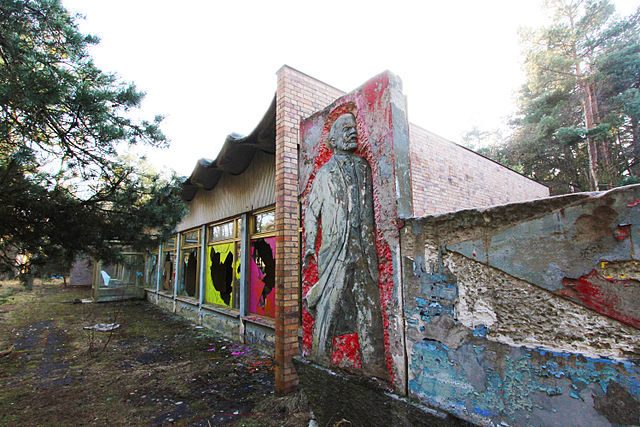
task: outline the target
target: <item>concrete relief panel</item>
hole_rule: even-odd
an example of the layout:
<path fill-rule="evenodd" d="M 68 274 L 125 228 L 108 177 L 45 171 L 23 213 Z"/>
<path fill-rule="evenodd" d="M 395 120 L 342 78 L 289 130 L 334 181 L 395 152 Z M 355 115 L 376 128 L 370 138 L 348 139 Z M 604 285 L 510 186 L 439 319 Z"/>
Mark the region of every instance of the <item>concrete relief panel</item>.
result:
<path fill-rule="evenodd" d="M 640 328 L 640 315 L 637 309 L 640 304 L 640 254 L 636 237 L 640 228 L 640 185 L 602 193 L 527 221 L 519 222 L 482 238 L 447 244 L 447 249 L 498 269 L 626 324 Z"/>
<path fill-rule="evenodd" d="M 383 73 L 301 123 L 300 176 L 303 228 L 302 236 L 303 354 L 321 365 L 340 368 L 387 380 L 403 391 L 405 382 L 402 307 L 399 274 L 399 214 L 411 211 L 411 201 L 406 114 L 399 80 L 389 73 Z"/>

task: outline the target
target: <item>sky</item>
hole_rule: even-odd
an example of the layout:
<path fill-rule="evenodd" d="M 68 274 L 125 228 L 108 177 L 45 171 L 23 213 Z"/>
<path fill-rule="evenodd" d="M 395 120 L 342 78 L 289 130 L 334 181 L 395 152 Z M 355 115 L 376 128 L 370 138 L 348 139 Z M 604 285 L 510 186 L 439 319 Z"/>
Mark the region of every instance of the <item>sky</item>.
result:
<path fill-rule="evenodd" d="M 247 135 L 258 124 L 276 92 L 276 71 L 285 64 L 344 91 L 351 91 L 383 70 L 390 70 L 402 79 L 404 92 L 407 96 L 409 121 L 456 142 L 475 126 L 486 131 L 503 127 L 515 109 L 516 92 L 524 81 L 518 28 L 543 24 L 545 16 L 541 9 L 542 0 L 352 1 L 289 1 L 61 0 L 70 13 L 84 15 L 79 24 L 81 31 L 98 36 L 102 42 L 90 49 L 96 64 L 105 71 L 116 73 L 122 80 L 134 82 L 146 94 L 139 116 L 152 119 L 157 113 L 166 117 L 161 127 L 172 143 L 169 149 L 149 150 L 144 153 L 158 170 L 173 170 L 188 177 L 199 158 L 215 158 L 227 135 L 233 132 Z M 614 4 L 620 14 L 628 16 L 638 5 L 638 0 L 616 0 Z"/>

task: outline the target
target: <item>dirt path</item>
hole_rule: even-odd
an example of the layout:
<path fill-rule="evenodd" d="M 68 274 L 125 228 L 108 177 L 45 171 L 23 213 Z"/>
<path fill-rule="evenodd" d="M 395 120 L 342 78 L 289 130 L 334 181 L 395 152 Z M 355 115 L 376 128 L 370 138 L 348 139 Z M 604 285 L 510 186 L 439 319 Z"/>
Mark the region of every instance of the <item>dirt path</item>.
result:
<path fill-rule="evenodd" d="M 104 304 L 73 304 L 74 300 L 89 297 L 89 290 L 62 289 L 60 285 L 39 285 L 31 292 L 24 292 L 16 285 L 3 283 L 0 289 L 0 425 L 166 425 L 170 424 L 202 426 L 227 425 L 265 426 L 274 425 L 306 426 L 309 418 L 304 397 L 296 395 L 281 399 L 273 397 L 272 359 L 245 346 L 231 343 L 205 329 L 196 329 L 192 324 L 142 301 Z M 121 327 L 112 333 L 100 333 L 83 330 L 83 326 L 112 322 L 121 323 Z"/>

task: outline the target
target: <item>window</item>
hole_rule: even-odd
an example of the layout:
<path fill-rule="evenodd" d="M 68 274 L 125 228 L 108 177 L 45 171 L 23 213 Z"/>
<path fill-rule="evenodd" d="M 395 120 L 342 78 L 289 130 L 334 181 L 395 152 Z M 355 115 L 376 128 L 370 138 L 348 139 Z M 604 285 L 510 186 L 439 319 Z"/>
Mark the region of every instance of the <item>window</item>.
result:
<path fill-rule="evenodd" d="M 114 264 L 101 264 L 100 273 L 100 279 L 99 286 L 112 288 L 126 286 L 142 286 L 144 281 L 145 260 L 143 253 L 122 252 L 120 261 Z"/>
<path fill-rule="evenodd" d="M 269 233 L 275 231 L 275 210 L 269 210 L 269 211 L 258 213 L 254 215 L 254 226 L 252 230 L 254 234 Z"/>
<path fill-rule="evenodd" d="M 166 292 L 172 292 L 174 284 L 175 274 L 175 251 L 176 237 L 172 235 L 162 246 L 162 252 L 160 261 L 161 275 L 161 285 L 160 290 Z"/>
<path fill-rule="evenodd" d="M 229 221 L 221 224 L 211 225 L 209 228 L 209 242 L 219 241 L 224 240 L 234 239 L 237 235 L 235 228 L 235 221 Z"/>
<path fill-rule="evenodd" d="M 276 251 L 275 234 L 275 210 L 271 210 L 255 213 L 252 217 L 252 233 L 250 241 L 249 297 L 248 306 L 249 313 L 271 317 L 275 317 L 275 255 Z"/>
<path fill-rule="evenodd" d="M 212 225 L 208 227 L 209 238 L 207 242 L 205 280 L 204 303 L 213 304 L 229 308 L 239 308 L 240 251 L 241 245 L 240 232 L 242 224 L 242 218 L 237 218 L 232 220 Z"/>
<path fill-rule="evenodd" d="M 195 298 L 199 298 L 200 278 L 200 250 L 201 246 L 200 241 L 200 229 L 184 231 L 181 235 L 182 239 L 180 251 L 180 273 L 177 292 L 178 295 Z"/>

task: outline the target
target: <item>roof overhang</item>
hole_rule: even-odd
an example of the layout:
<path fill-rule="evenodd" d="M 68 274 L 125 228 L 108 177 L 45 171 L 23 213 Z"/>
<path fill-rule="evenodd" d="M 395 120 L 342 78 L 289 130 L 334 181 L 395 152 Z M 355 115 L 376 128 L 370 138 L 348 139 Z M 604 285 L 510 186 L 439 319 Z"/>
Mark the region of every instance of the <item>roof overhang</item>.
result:
<path fill-rule="evenodd" d="M 269 108 L 255 129 L 247 136 L 243 136 L 233 133 L 227 136 L 223 145 L 215 160 L 199 159 L 188 179 L 183 182 L 181 196 L 183 200 L 190 201 L 194 198 L 198 190 L 212 190 L 218 183 L 223 174 L 240 175 L 249 167 L 257 150 L 271 154 L 275 154 L 275 120 L 276 100 L 275 95 Z"/>

